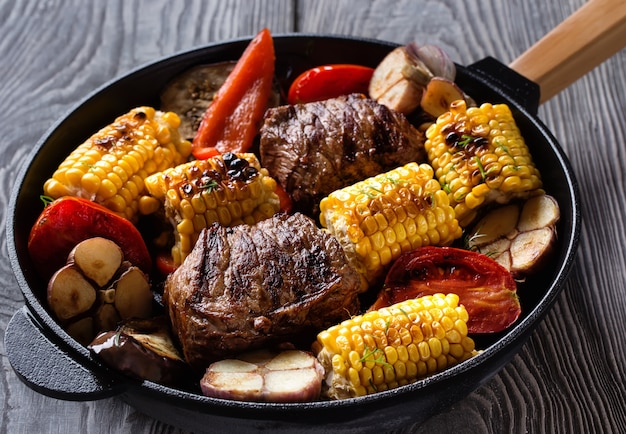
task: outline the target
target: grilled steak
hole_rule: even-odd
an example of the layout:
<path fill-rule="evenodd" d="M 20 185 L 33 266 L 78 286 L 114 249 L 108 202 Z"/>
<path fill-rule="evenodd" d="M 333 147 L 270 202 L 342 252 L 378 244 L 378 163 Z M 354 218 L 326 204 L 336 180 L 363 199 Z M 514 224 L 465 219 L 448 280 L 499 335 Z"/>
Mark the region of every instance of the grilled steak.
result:
<path fill-rule="evenodd" d="M 278 107 L 268 110 L 260 134 L 260 155 L 262 164 L 292 197 L 295 209 L 310 215 L 317 215 L 319 201 L 333 191 L 412 161 L 422 162 L 425 158 L 423 134 L 413 127 L 403 115 L 357 93 L 319 102 Z"/>
<path fill-rule="evenodd" d="M 342 248 L 335 238 L 320 230 L 310 218 L 298 213 L 293 215 L 280 214 L 251 226 L 241 225 L 229 228 L 216 224 L 202 231 L 194 249 L 181 266 L 167 278 L 164 291 L 164 300 L 187 361 L 199 370 L 205 369 L 210 362 L 235 355 L 245 350 L 293 340 L 299 336 L 312 334 L 357 313 L 359 306 L 357 295 L 360 287 L 360 277 L 348 263 Z"/>

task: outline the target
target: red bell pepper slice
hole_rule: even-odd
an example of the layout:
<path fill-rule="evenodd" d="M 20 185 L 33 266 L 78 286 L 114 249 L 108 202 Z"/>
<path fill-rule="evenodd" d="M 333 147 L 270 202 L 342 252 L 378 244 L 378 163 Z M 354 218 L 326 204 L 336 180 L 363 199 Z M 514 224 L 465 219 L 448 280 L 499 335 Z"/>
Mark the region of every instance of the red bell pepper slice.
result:
<path fill-rule="evenodd" d="M 454 293 L 458 295 L 460 304 L 464 305 L 469 315 L 468 328 L 469 333 L 487 333 L 500 332 L 515 322 L 521 313 L 521 306 L 516 292 L 517 286 L 510 272 L 488 256 L 476 252 L 450 247 L 437 247 L 429 246 L 416 249 L 400 256 L 393 264 L 386 277 L 385 284 L 371 310 L 382 308 L 409 299 L 439 293 Z"/>
<path fill-rule="evenodd" d="M 288 94 L 288 103 L 293 104 L 319 101 L 353 93 L 357 93 L 368 94 L 368 88 L 374 69 L 369 67 L 351 64 L 333 64 L 316 67 L 308 70 L 299 75 L 293 82 L 290 87 Z"/>
<path fill-rule="evenodd" d="M 158 271 L 162 277 L 166 277 L 170 274 L 174 272 L 179 267 L 174 261 L 172 255 L 168 252 L 159 252 L 156 256 L 155 260 L 155 264 Z"/>
<path fill-rule="evenodd" d="M 207 109 L 202 120 L 192 144 L 192 153 L 198 160 L 212 153 L 205 148 L 215 148 L 215 153 L 236 152 L 244 152 L 249 149 L 252 144 L 265 111 L 272 89 L 275 64 L 275 55 L 272 37 L 268 29 L 264 29 L 255 36 L 248 46 Z"/>
<path fill-rule="evenodd" d="M 280 211 L 286 213 L 291 213 L 293 209 L 293 202 L 288 192 L 281 185 L 277 183 L 275 191 L 279 199 L 280 207 Z"/>

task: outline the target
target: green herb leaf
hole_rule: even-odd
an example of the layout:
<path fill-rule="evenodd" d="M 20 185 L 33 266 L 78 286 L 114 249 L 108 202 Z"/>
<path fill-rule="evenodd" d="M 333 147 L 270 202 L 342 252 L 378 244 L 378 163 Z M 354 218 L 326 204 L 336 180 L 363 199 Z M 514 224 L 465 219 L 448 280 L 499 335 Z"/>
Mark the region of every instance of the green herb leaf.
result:
<path fill-rule="evenodd" d="M 43 203 L 44 204 L 44 208 L 50 205 L 55 199 L 49 196 L 43 195 L 38 196 Z"/>
<path fill-rule="evenodd" d="M 207 192 L 211 192 L 217 189 L 219 185 L 218 182 L 212 179 L 211 180 L 207 182 L 199 187 L 200 188 L 207 191 Z"/>

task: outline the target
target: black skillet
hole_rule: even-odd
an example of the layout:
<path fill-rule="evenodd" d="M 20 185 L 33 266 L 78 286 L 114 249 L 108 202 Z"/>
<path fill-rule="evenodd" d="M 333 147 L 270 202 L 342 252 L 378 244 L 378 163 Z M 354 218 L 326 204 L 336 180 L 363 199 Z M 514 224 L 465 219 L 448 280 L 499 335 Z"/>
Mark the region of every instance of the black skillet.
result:
<path fill-rule="evenodd" d="M 542 174 L 546 191 L 557 199 L 561 212 L 556 249 L 552 264 L 541 274 L 524 283 L 520 289 L 523 315 L 507 332 L 476 341 L 483 352 L 469 360 L 426 379 L 393 390 L 355 399 L 289 404 L 239 402 L 203 397 L 196 386 L 172 388 L 150 382 L 131 379 L 104 366 L 60 327 L 45 308 L 45 284 L 35 273 L 27 249 L 28 234 L 41 209 L 39 197 L 43 183 L 70 151 L 113 118 L 135 106 L 159 104 L 159 92 L 170 79 L 194 65 L 237 59 L 250 39 L 239 39 L 182 53 L 135 70 L 95 91 L 53 126 L 37 144 L 19 174 L 11 195 L 7 225 L 7 240 L 11 265 L 25 300 L 25 306 L 14 314 L 5 331 L 5 346 L 10 363 L 17 374 L 28 386 L 43 394 L 60 399 L 84 401 L 117 396 L 149 416 L 191 431 L 221 430 L 260 431 L 328 431 L 360 432 L 400 429 L 424 420 L 470 393 L 495 375 L 517 352 L 554 303 L 563 286 L 576 252 L 581 221 L 578 188 L 568 160 L 556 139 L 536 116 L 540 98 L 540 86 L 490 57 L 466 67 L 458 65 L 457 82 L 461 88 L 479 102 L 508 103 Z M 331 63 L 352 63 L 374 66 L 396 45 L 388 42 L 356 38 L 299 34 L 274 36 L 277 75 L 284 85 L 306 68 Z"/>

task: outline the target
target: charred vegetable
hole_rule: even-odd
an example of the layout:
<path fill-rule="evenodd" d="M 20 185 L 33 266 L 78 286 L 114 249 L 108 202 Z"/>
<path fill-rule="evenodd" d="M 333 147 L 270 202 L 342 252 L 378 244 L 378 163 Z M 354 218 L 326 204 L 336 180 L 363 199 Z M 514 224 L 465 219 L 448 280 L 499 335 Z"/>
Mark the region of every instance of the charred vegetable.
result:
<path fill-rule="evenodd" d="M 305 402 L 319 399 L 324 372 L 323 368 L 312 354 L 296 350 L 287 350 L 280 352 L 272 352 L 267 349 L 243 354 L 235 359 L 221 360 L 210 365 L 200 383 L 203 394 L 207 396 L 244 401 L 271 402 Z"/>
<path fill-rule="evenodd" d="M 224 226 L 232 226 L 243 223 L 252 224 L 270 217 L 279 211 L 280 201 L 275 193 L 276 182 L 260 164 L 255 155 L 251 153 L 235 154 L 228 152 L 203 160 L 195 160 L 150 176 L 146 180 L 146 187 L 150 194 L 164 205 L 166 216 L 174 230 L 174 245 L 171 250 L 174 266 L 180 265 L 193 248 L 201 230 L 216 222 Z"/>
<path fill-rule="evenodd" d="M 369 85 L 374 69 L 360 65 L 344 64 L 334 64 L 316 67 L 308 70 L 299 75 L 293 82 L 290 87 L 288 94 L 288 103 L 291 104 L 305 103 L 324 100 L 354 93 L 367 94 Z"/>
<path fill-rule="evenodd" d="M 175 385 L 184 379 L 189 368 L 185 362 L 174 344 L 167 319 L 163 317 L 148 319 L 135 319 L 124 322 L 116 330 L 104 332 L 97 335 L 89 345 L 90 350 L 111 367 L 134 377 L 170 385 Z"/>
<path fill-rule="evenodd" d="M 356 397 L 399 387 L 413 382 L 470 358 L 476 353 L 474 342 L 467 334 L 468 313 L 460 303 L 456 294 L 435 294 L 416 299 L 412 299 L 384 308 L 353 317 L 320 333 L 313 347 L 326 372 L 323 394 L 334 399 Z"/>
<path fill-rule="evenodd" d="M 357 183 L 332 193 L 321 201 L 320 206 L 321 210 L 320 223 L 341 242 L 348 258 L 363 278 L 363 291 L 379 282 L 392 262 L 402 254 L 416 248 L 427 245 L 450 245 L 456 239 L 461 237 L 462 231 L 449 204 L 447 195 L 433 176 L 433 169 L 425 164 L 410 163 L 406 165 Z"/>
<path fill-rule="evenodd" d="M 114 242 L 108 239 L 100 237 L 95 237 L 78 244 L 70 253 L 68 258 L 68 262 L 73 262 L 86 277 L 94 281 L 97 285 L 101 287 L 105 285 L 111 280 L 122 264 L 124 255 L 120 247 Z"/>
<path fill-rule="evenodd" d="M 117 215 L 104 207 L 85 199 L 68 196 L 56 200 L 47 206 L 40 215 L 30 232 L 28 243 L 28 250 L 37 270 L 42 278 L 48 280 L 54 272 L 63 266 L 72 250 L 77 244 L 86 239 L 96 237 L 102 237 L 114 241 L 121 249 L 126 259 L 148 274 L 151 270 L 152 262 L 148 249 L 138 229 L 128 220 Z"/>
<path fill-rule="evenodd" d="M 48 284 L 47 293 L 47 302 L 54 315 L 64 325 L 67 332 L 80 342 L 87 344 L 98 331 L 114 329 L 120 320 L 136 317 L 145 318 L 151 316 L 153 298 L 148 276 L 137 267 L 124 260 L 122 249 L 113 241 L 98 236 L 81 241 L 70 253 L 66 264 L 53 274 Z"/>
<path fill-rule="evenodd" d="M 542 183 L 539 171 L 534 164 L 529 150 L 508 106 L 504 104 L 483 104 L 479 107 L 468 108 L 464 100 L 457 100 L 450 105 L 449 111 L 443 114 L 427 129 L 425 146 L 429 160 L 442 187 L 448 194 L 450 203 L 461 226 L 466 228 L 477 217 L 479 210 L 490 204 L 503 204 L 518 198 L 523 198 L 542 193 Z"/>
<path fill-rule="evenodd" d="M 559 205 L 551 195 L 540 195 L 531 198 L 521 203 L 516 203 L 494 209 L 489 212 L 470 229 L 466 238 L 468 248 L 488 255 L 507 269 L 518 279 L 522 279 L 526 276 L 535 272 L 544 265 L 556 240 L 556 225 L 560 217 Z"/>
<path fill-rule="evenodd" d="M 461 304 L 466 308 L 469 315 L 467 326 L 470 333 L 490 333 L 502 331 L 515 322 L 521 313 L 521 308 L 514 279 L 509 272 L 489 257 L 478 253 L 450 247 L 434 247 L 430 246 L 414 250 L 403 255 L 395 262 L 389 271 L 383 288 L 371 309 L 376 309 L 406 300 L 436 293 L 454 293 L 458 295 Z"/>
<path fill-rule="evenodd" d="M 275 55 L 273 41 L 269 29 L 264 29 L 252 40 L 223 84 L 205 113 L 193 141 L 192 151 L 194 156 L 199 159 L 206 158 L 207 152 L 214 153 L 210 148 L 215 148 L 219 153 L 230 152 L 244 152 L 249 149 L 258 131 L 259 124 L 268 105 L 273 83 Z"/>
<path fill-rule="evenodd" d="M 173 79 L 164 89 L 161 94 L 161 109 L 179 114 L 181 121 L 179 131 L 182 137 L 191 141 L 195 135 L 204 114 L 222 85 L 237 63 L 233 61 L 206 65 L 200 65 L 189 69 Z"/>
<path fill-rule="evenodd" d="M 72 152 L 44 184 L 44 193 L 53 198 L 72 196 L 88 199 L 104 206 L 119 215 L 134 222 L 139 218 L 145 176 L 185 162 L 191 151 L 191 143 L 180 138 L 178 131 L 180 119 L 175 113 L 158 111 L 151 107 L 138 107 L 119 117 L 96 133 Z"/>
<path fill-rule="evenodd" d="M 369 85 L 369 95 L 378 102 L 404 114 L 410 113 L 419 107 L 421 103 L 425 101 L 429 110 L 425 110 L 432 115 L 430 109 L 436 108 L 440 105 L 439 101 L 452 91 L 460 90 L 455 85 L 449 86 L 454 80 L 456 73 L 456 67 L 443 50 L 437 47 L 428 45 L 420 47 L 416 44 L 412 43 L 405 46 L 399 47 L 390 52 L 376 68 Z M 427 88 L 428 84 L 435 76 L 445 85 Z M 425 90 L 429 91 L 428 96 L 424 99 Z M 462 99 L 464 93 L 460 92 Z"/>
<path fill-rule="evenodd" d="M 421 108 L 427 113 L 435 118 L 448 111 L 451 104 L 457 100 L 461 100 L 465 98 L 463 91 L 452 81 L 448 79 L 440 77 L 433 77 L 426 86 L 422 95 L 420 103 Z"/>

